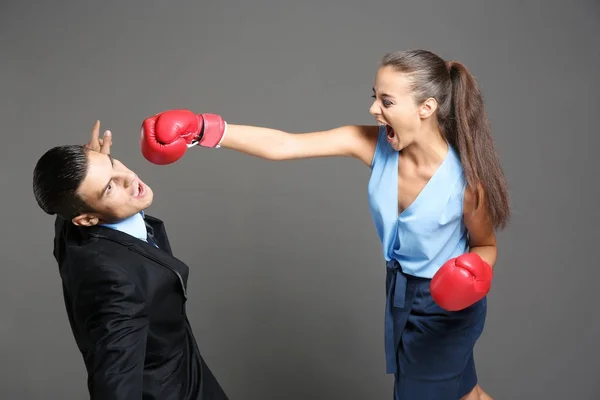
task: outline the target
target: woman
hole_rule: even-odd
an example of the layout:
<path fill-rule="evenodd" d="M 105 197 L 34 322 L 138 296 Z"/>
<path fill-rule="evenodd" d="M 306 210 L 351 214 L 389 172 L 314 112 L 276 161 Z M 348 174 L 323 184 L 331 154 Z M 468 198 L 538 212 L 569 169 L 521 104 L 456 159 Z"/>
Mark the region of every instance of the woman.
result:
<path fill-rule="evenodd" d="M 387 265 L 386 345 L 387 371 L 395 375 L 394 397 L 401 400 L 491 399 L 478 384 L 472 349 L 483 331 L 487 308 L 486 297 L 491 285 L 492 269 L 497 257 L 495 230 L 505 228 L 510 214 L 507 184 L 496 153 L 481 94 L 474 79 L 463 65 L 457 62 L 447 62 L 429 51 L 413 50 L 387 54 L 382 60 L 373 89 L 374 100 L 370 109 L 378 124 L 373 126 L 343 126 L 326 131 L 294 134 L 266 128 L 228 124 L 217 114 L 196 114 L 186 110 L 170 110 L 148 118 L 143 122 L 141 145 L 143 155 L 154 164 L 168 164 L 181 158 L 189 146 L 222 147 L 270 160 L 283 160 L 331 156 L 355 157 L 371 168 L 368 190 L 370 209 L 382 246 Z"/>

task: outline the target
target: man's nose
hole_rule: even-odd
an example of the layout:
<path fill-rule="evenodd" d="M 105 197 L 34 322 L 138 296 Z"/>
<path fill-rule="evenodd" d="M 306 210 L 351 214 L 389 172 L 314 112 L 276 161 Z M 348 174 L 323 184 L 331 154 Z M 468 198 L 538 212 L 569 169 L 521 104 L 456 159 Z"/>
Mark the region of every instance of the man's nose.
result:
<path fill-rule="evenodd" d="M 136 179 L 137 177 L 135 173 L 131 172 L 124 172 L 121 177 L 124 186 L 127 187 L 131 186 Z"/>

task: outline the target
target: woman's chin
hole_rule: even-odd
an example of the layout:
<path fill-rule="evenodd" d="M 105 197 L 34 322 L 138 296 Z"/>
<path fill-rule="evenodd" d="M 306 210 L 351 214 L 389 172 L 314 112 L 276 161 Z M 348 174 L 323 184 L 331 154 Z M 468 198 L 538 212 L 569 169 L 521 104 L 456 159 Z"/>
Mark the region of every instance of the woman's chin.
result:
<path fill-rule="evenodd" d="M 402 147 L 402 145 L 398 140 L 397 138 L 391 138 L 393 139 L 388 138 L 388 142 L 391 147 L 396 151 L 400 151 Z"/>

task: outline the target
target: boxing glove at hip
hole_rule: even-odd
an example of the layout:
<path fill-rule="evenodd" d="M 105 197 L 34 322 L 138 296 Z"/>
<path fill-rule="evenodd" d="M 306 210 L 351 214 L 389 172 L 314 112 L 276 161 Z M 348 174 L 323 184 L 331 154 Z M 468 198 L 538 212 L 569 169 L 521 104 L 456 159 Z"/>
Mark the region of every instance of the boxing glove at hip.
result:
<path fill-rule="evenodd" d="M 485 297 L 490 292 L 493 273 L 492 267 L 487 263 L 476 253 L 470 252 L 449 260 L 441 267 L 433 277 L 430 283 L 430 292 L 435 302 L 443 309 L 449 311 L 458 311 L 466 308 Z"/>
<path fill-rule="evenodd" d="M 140 141 L 141 151 L 144 157 L 149 161 L 155 164 L 162 165 L 173 163 L 183 157 L 187 149 L 197 144 L 203 147 L 218 147 L 226 131 L 227 124 L 219 114 L 197 114 L 187 110 L 167 110 L 145 119 L 142 124 Z"/>

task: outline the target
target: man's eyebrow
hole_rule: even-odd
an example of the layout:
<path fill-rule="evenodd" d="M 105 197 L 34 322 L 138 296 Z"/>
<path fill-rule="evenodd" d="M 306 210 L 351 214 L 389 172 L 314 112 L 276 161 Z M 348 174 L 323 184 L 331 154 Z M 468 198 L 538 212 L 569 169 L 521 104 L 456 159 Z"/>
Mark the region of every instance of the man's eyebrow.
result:
<path fill-rule="evenodd" d="M 102 198 L 108 189 L 112 181 L 112 178 L 111 178 L 101 191 L 99 194 L 99 198 Z M 114 167 L 114 160 L 110 154 L 107 154 L 112 166 L 113 165 Z"/>

